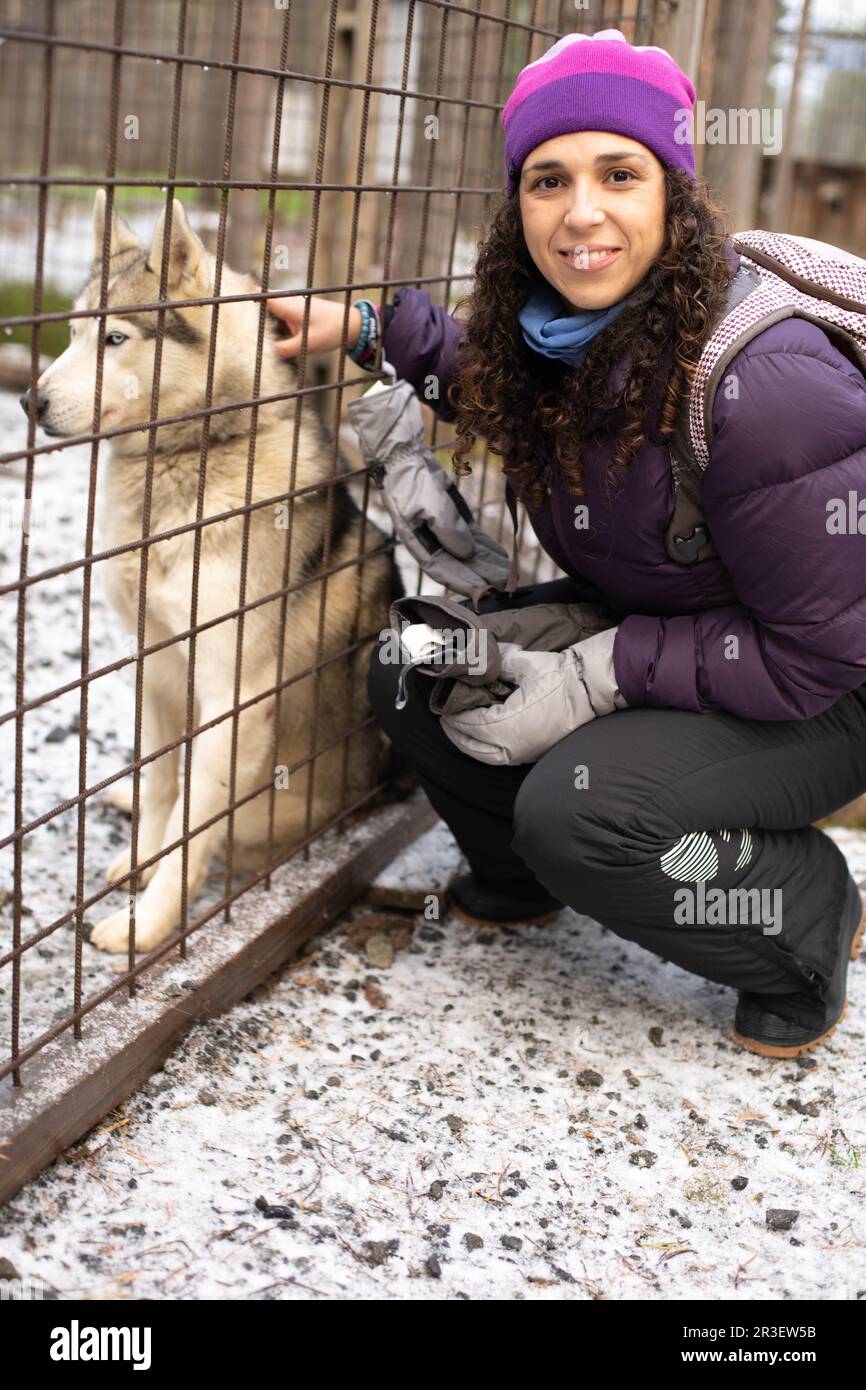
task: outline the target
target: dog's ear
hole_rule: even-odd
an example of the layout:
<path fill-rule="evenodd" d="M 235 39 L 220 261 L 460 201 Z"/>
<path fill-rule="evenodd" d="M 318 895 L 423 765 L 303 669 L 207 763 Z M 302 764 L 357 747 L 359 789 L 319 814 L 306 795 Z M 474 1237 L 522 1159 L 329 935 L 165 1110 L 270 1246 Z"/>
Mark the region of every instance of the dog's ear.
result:
<path fill-rule="evenodd" d="M 124 250 L 143 250 L 143 245 L 125 221 L 117 215 L 112 206 L 111 227 L 110 231 L 109 260 Z M 93 261 L 94 269 L 97 273 L 102 262 L 105 225 L 105 213 L 107 198 L 105 189 L 99 188 L 96 192 L 93 211 L 94 240 L 93 245 Z"/>
<path fill-rule="evenodd" d="M 176 198 L 172 199 L 171 239 L 168 264 L 167 289 L 173 289 L 181 285 L 194 298 L 198 292 L 205 296 L 209 291 L 209 279 L 207 269 L 205 246 L 190 226 L 183 204 Z M 166 210 L 162 210 L 155 230 L 147 261 L 148 267 L 159 279 L 164 251 Z"/>

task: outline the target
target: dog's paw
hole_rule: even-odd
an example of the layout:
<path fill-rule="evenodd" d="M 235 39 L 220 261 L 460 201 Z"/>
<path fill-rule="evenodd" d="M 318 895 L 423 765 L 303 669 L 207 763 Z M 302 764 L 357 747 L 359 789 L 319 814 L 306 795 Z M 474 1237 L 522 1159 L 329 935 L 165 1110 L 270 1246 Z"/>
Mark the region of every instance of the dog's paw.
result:
<path fill-rule="evenodd" d="M 111 883 L 129 873 L 131 865 L 131 850 L 129 846 L 119 852 L 106 870 L 106 881 Z M 149 882 L 157 868 L 156 863 L 143 870 L 138 871 L 137 877 L 139 887 L 143 887 Z M 140 854 L 139 860 L 148 856 Z M 129 889 L 129 880 L 124 886 Z"/>
<path fill-rule="evenodd" d="M 90 938 L 91 944 L 107 952 L 114 953 L 127 952 L 129 942 L 129 908 L 122 908 L 103 919 L 93 928 Z M 152 949 L 168 935 L 171 929 L 170 924 L 161 928 L 155 924 L 150 924 L 137 920 L 135 927 L 135 952 L 142 952 Z"/>

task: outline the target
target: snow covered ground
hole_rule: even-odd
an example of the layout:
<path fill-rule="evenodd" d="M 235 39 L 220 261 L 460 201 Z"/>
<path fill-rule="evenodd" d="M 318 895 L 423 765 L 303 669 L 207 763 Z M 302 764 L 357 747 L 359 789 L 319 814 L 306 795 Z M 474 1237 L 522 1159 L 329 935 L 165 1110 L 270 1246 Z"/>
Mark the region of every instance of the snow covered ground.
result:
<path fill-rule="evenodd" d="M 159 1072 L 0 1210 L 0 1274 L 40 1280 L 61 1299 L 433 1298 L 576 1299 L 853 1299 L 866 1295 L 866 1119 L 862 1079 L 866 1065 L 866 956 L 850 967 L 848 1015 L 830 1042 L 799 1062 L 764 1060 L 742 1050 L 731 1039 L 734 991 L 687 974 L 566 908 L 552 925 L 477 931 L 445 912 L 437 919 L 359 903 L 242 1003 L 216 1020 L 197 1024 Z M 83 449 L 38 460 L 31 572 L 79 554 L 88 457 Z M 81 572 L 43 586 L 28 600 L 28 698 L 76 674 Z M 77 789 L 76 693 L 27 715 L 25 814 L 37 815 Z M 28 849 L 25 896 L 29 929 L 70 906 L 77 818 L 68 813 Z M 87 778 L 109 775 L 131 751 L 130 677 L 119 674 L 94 684 Z M 71 952 L 69 931 L 27 956 L 24 1023 L 68 1007 Z M 440 890 L 463 861 L 450 833 L 441 823 L 396 859 L 379 882 Z M 127 820 L 103 802 L 88 810 L 87 889 L 92 892 Z M 16 530 L 10 521 L 24 466 L 0 474 L 3 583 L 17 572 Z M 91 664 L 118 656 L 115 620 L 95 590 Z M 14 603 L 0 604 L 2 711 L 14 694 Z M 12 826 L 10 724 L 0 727 L 3 834 Z M 831 829 L 859 881 L 866 884 L 866 835 Z M 115 963 L 85 949 L 86 990 L 109 977 Z M 7 441 L 20 427 L 14 398 L 0 397 L 0 433 Z M 11 858 L 0 855 L 0 887 L 9 890 Z"/>
<path fill-rule="evenodd" d="M 801 1062 L 764 1061 L 731 1041 L 734 991 L 687 974 L 567 909 L 551 925 L 477 931 L 444 912 L 439 920 L 357 905 L 289 965 L 221 1018 L 196 1026 L 160 1071 L 0 1211 L 0 1271 L 39 1280 L 60 1299 L 400 1299 L 854 1299 L 866 1296 L 863 1073 L 866 1060 L 866 960 L 851 966 L 849 1015 L 829 1043 Z M 463 861 L 441 821 L 379 876 L 392 885 L 442 886 Z M 864 837 L 832 831 L 861 879 L 866 875 Z"/>

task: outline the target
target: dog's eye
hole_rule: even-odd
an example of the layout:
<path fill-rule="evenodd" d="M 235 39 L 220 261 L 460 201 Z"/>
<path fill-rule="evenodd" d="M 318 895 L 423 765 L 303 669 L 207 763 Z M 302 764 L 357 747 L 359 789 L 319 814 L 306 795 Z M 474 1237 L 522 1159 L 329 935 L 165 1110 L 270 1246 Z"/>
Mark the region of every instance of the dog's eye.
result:
<path fill-rule="evenodd" d="M 118 331 L 113 331 L 113 332 L 106 334 L 105 341 L 107 346 L 117 346 L 126 341 L 128 336 Z"/>

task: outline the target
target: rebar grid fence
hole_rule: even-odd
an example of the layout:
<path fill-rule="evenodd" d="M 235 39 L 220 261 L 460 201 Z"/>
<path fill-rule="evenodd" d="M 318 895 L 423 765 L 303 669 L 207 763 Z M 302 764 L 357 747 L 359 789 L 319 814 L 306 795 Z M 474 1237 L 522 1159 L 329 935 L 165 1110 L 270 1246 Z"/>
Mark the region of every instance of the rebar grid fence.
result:
<path fill-rule="evenodd" d="M 365 696 L 365 661 L 387 618 L 395 544 L 343 414 L 345 400 L 383 374 L 362 372 L 347 358 L 351 300 L 362 295 L 387 304 L 402 285 L 423 288 L 450 313 L 471 281 L 472 249 L 502 187 L 499 113 L 517 71 L 566 31 L 616 26 L 635 42 L 650 42 L 678 7 L 667 3 L 576 5 L 559 0 L 490 0 L 488 8 L 439 0 L 284 0 L 164 0 L 138 7 L 121 0 L 6 0 L 0 20 L 0 117 L 7 134 L 0 188 L 4 347 L 26 354 L 26 438 L 2 455 L 4 645 L 9 657 L 0 726 L 11 769 L 3 835 L 0 978 L 5 1043 L 0 1075 L 20 1087 L 24 1065 L 63 1033 L 81 1040 L 87 1015 L 114 995 L 135 999 L 145 974 L 188 941 L 286 862 L 303 862 L 327 830 L 342 835 L 390 789 Z M 501 476 L 480 447 L 466 494 L 486 528 L 507 541 Z M 290 363 L 275 355 L 276 326 L 265 301 L 277 291 L 304 299 L 301 349 Z M 343 306 L 340 351 L 316 359 L 306 346 L 312 296 Z M 68 350 L 60 404 L 43 414 L 39 377 Z M 177 910 L 162 936 L 141 913 L 150 881 Z M 557 574 L 530 536 L 521 536 L 523 583 Z M 118 962 L 89 944 L 90 913 L 118 892 L 125 900 L 94 937 Z M 223 854 L 215 891 L 199 891 L 212 854 Z M 431 443 L 446 464 L 450 444 L 431 414 Z M 424 582 L 403 556 L 399 568 L 407 588 Z M 108 843 L 131 844 L 107 867 Z M 49 750 L 63 749 L 65 761 L 45 768 Z"/>

